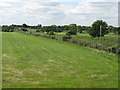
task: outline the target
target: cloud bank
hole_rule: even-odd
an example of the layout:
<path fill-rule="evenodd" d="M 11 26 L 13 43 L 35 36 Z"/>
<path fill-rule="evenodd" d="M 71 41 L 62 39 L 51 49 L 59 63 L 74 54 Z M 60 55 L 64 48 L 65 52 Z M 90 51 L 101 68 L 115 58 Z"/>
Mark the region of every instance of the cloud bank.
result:
<path fill-rule="evenodd" d="M 81 25 L 90 25 L 94 22 L 93 21 L 101 19 L 107 22 L 108 22 L 108 24 L 116 26 L 118 25 L 118 0 L 50 0 L 43 0 L 45 1 L 37 0 L 1 0 L 0 5 L 1 10 L 0 11 L 0 23 L 1 25 L 6 24 L 21 24 L 26 23 L 30 25 L 35 25 L 39 24 L 48 25 L 56 24 L 57 25 L 61 25 L 75 23 Z"/>

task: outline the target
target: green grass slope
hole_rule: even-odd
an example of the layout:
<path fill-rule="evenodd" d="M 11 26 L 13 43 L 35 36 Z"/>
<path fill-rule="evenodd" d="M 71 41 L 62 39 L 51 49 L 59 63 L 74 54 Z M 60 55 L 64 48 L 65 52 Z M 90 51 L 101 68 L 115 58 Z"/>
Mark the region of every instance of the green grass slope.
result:
<path fill-rule="evenodd" d="M 3 44 L 2 42 L 3 48 L 3 71 L 2 69 L 3 75 L 3 88 L 23 88 L 21 87 L 28 88 L 117 88 L 118 86 L 118 67 L 117 56 L 114 54 L 104 52 L 89 48 L 83 47 L 81 47 L 77 45 L 58 41 L 40 37 L 32 36 L 14 32 L 10 33 L 3 33 Z"/>

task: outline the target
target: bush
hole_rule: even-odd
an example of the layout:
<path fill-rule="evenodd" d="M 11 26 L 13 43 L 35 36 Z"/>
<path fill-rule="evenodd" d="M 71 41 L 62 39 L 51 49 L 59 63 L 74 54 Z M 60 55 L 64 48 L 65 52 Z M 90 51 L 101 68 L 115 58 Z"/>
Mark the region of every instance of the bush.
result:
<path fill-rule="evenodd" d="M 51 39 L 55 39 L 54 35 L 53 37 L 52 35 Z"/>
<path fill-rule="evenodd" d="M 70 40 L 72 37 L 69 35 L 65 35 L 62 37 L 63 41 L 67 41 L 66 42 Z"/>
<path fill-rule="evenodd" d="M 68 35 L 76 35 L 78 33 L 76 31 L 72 30 L 70 31 L 69 31 L 65 34 Z"/>
<path fill-rule="evenodd" d="M 40 29 L 37 29 L 36 32 L 40 32 Z"/>
<path fill-rule="evenodd" d="M 54 31 L 49 31 L 51 32 L 47 32 L 46 34 L 51 35 L 55 35 Z"/>
<path fill-rule="evenodd" d="M 25 28 L 20 29 L 23 31 L 29 31 Z"/>
<path fill-rule="evenodd" d="M 55 34 L 52 30 L 51 32 L 50 30 L 49 35 L 55 35 Z"/>
<path fill-rule="evenodd" d="M 12 30 L 11 28 L 10 32 L 14 32 L 13 28 Z"/>
<path fill-rule="evenodd" d="M 68 32 L 65 34 L 70 36 L 72 34 Z"/>
<path fill-rule="evenodd" d="M 6 25 L 7 26 L 2 26 L 2 31 L 5 32 L 10 32 L 10 27 Z"/>

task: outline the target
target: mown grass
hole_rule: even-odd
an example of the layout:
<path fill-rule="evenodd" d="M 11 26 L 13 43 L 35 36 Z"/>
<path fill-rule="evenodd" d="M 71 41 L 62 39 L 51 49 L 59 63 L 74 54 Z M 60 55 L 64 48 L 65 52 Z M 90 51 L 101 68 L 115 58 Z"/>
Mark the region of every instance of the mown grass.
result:
<path fill-rule="evenodd" d="M 103 51 L 99 51 L 94 49 L 83 47 L 73 44 L 50 39 L 33 36 L 14 32 L 10 33 L 11 32 L 9 32 L 3 33 L 3 44 L 2 42 L 3 48 L 3 71 L 2 69 L 3 75 L 3 88 L 55 88 L 117 88 L 118 86 L 118 68 L 117 55 L 111 53 L 107 53 Z"/>

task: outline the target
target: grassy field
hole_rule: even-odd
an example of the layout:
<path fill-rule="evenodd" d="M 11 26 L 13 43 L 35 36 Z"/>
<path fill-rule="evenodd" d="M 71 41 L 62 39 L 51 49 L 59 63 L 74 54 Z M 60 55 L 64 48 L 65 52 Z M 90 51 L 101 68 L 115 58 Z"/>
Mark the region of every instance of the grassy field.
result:
<path fill-rule="evenodd" d="M 22 87 L 33 88 L 117 88 L 118 86 L 118 68 L 117 55 L 114 54 L 85 47 L 82 47 L 78 45 L 73 44 L 45 38 L 28 35 L 23 34 L 15 32 L 9 33 L 11 32 L 7 33 L 3 33 L 3 44 L 2 42 L 3 48 L 3 71 L 2 69 L 3 77 L 3 88 L 18 88 Z"/>

